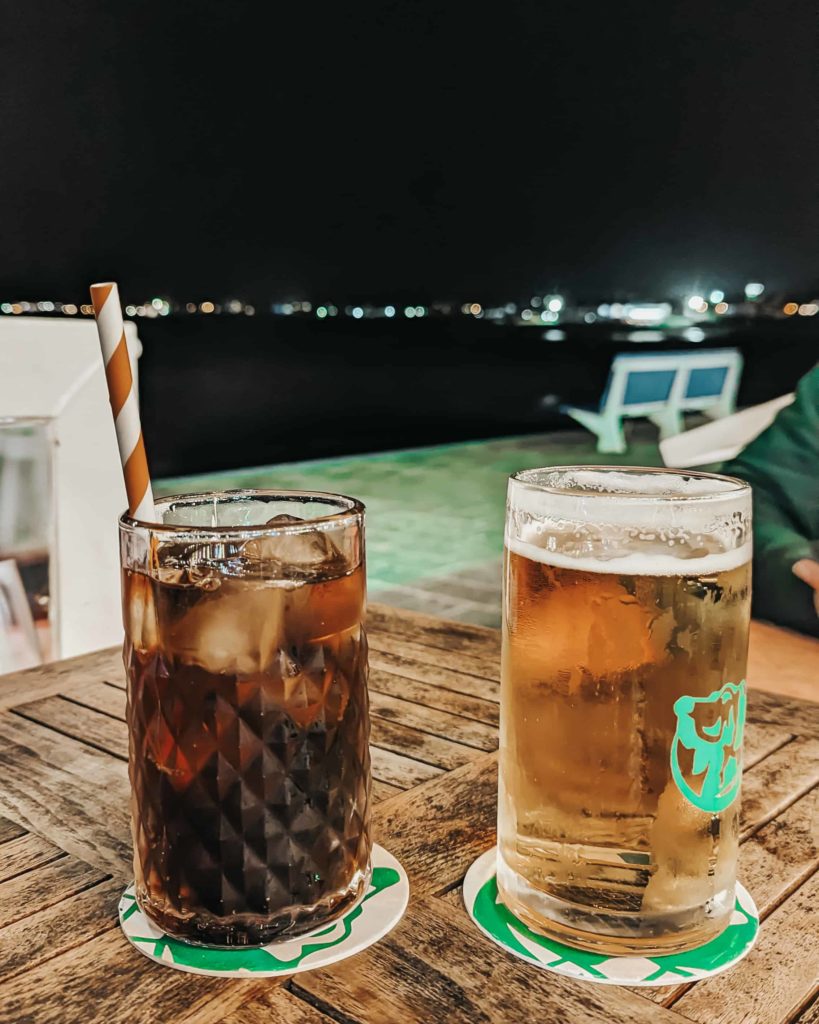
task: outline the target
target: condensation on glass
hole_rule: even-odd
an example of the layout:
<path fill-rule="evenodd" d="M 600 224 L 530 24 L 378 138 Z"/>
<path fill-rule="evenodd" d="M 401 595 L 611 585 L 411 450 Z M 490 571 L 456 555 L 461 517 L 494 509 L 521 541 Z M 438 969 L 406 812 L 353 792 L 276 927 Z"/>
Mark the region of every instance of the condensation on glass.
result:
<path fill-rule="evenodd" d="M 362 898 L 370 879 L 370 783 L 363 506 L 353 499 L 320 493 L 247 491 L 169 498 L 157 504 L 159 526 L 122 518 L 120 525 L 136 893 L 143 911 L 169 934 L 209 945 L 257 945 L 310 930 L 339 916 Z"/>
<path fill-rule="evenodd" d="M 571 945 L 612 954 L 666 952 L 693 947 L 717 935 L 729 921 L 734 906 L 751 580 L 751 489 L 741 481 L 706 474 L 599 467 L 564 467 L 520 472 L 509 481 L 506 528 L 501 705 L 498 883 L 502 899 L 532 927 Z"/>

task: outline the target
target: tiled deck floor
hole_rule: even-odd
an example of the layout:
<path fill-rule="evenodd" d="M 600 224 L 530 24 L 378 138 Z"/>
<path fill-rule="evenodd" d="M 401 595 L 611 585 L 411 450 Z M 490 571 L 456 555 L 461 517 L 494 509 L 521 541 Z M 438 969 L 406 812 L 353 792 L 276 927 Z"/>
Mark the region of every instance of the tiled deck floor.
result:
<path fill-rule="evenodd" d="M 500 578 L 506 481 L 510 473 L 520 469 L 548 465 L 615 462 L 626 465 L 660 465 L 655 428 L 642 424 L 631 426 L 629 452 L 624 456 L 599 456 L 589 433 L 568 431 L 274 466 L 157 481 L 155 489 L 159 495 L 241 487 L 296 488 L 341 492 L 361 498 L 367 507 L 368 590 L 372 599 L 454 619 L 495 626 L 500 623 Z"/>

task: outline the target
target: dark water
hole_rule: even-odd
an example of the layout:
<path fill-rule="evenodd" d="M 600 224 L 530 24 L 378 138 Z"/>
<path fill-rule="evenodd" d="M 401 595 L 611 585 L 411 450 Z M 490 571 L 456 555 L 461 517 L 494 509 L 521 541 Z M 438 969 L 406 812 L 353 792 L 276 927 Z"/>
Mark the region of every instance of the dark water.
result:
<path fill-rule="evenodd" d="M 688 343 L 679 336 L 639 345 L 601 325 L 566 327 L 566 341 L 547 341 L 541 328 L 508 327 L 467 320 L 370 321 L 264 318 L 197 317 L 139 322 L 144 348 L 140 371 L 144 429 L 156 477 L 555 429 L 573 424 L 556 410 L 559 403 L 594 404 L 600 399 L 614 353 L 735 346 L 744 353 L 745 363 L 739 404 L 755 404 L 789 391 L 819 357 L 819 324 L 810 319 L 738 322 L 707 330 L 703 343 Z"/>

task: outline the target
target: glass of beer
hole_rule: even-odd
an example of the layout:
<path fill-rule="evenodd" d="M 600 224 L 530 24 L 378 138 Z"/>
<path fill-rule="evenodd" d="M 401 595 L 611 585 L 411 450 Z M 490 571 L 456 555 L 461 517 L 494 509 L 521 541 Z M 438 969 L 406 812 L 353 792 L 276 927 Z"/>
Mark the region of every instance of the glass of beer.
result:
<path fill-rule="evenodd" d="M 120 521 L 121 550 L 136 897 L 143 912 L 168 934 L 191 942 L 215 946 L 261 945 L 309 931 L 338 917 L 364 896 L 371 873 L 369 723 L 367 680 L 363 506 L 353 499 L 323 493 L 240 491 L 167 498 L 156 503 L 157 523 L 140 522 L 125 514 Z"/>
<path fill-rule="evenodd" d="M 721 933 L 734 909 L 751 582 L 751 495 L 749 485 L 730 477 L 661 470 L 581 466 L 527 470 L 510 478 L 506 519 L 497 882 L 502 901 L 532 928 L 565 944 L 610 955 L 669 953 L 695 947 Z"/>

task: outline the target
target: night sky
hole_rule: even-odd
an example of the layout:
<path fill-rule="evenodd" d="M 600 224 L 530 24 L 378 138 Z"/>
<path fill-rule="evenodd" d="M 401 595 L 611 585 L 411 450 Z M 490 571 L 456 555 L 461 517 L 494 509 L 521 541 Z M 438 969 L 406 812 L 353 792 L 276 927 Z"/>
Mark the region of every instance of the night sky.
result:
<path fill-rule="evenodd" d="M 560 286 L 584 298 L 624 289 L 647 296 L 702 285 L 733 287 L 750 278 L 777 285 L 817 281 L 815 13 L 808 0 L 695 0 L 686 4 L 639 0 L 602 4 L 546 4 L 543 0 L 437 5 L 386 0 L 331 5 L 170 0 L 129 3 L 31 0 L 6 7 L 0 49 L 0 197 L 2 201 L 1 297 L 84 301 L 89 281 L 113 277 L 123 282 L 126 301 L 158 292 L 187 297 L 437 298 L 500 298 Z"/>

